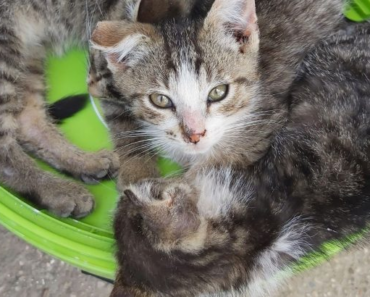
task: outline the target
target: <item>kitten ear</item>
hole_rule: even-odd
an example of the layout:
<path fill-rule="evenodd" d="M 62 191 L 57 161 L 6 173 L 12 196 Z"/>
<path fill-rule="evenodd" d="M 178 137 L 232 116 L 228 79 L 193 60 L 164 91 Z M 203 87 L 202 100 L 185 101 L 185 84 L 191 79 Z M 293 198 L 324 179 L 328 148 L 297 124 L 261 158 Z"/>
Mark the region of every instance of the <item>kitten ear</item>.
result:
<path fill-rule="evenodd" d="M 172 231 L 178 239 L 185 236 L 196 231 L 200 224 L 200 220 L 199 215 L 197 208 L 190 195 L 195 195 L 186 192 L 188 191 L 183 189 L 174 187 L 171 192 L 173 193 L 167 192 L 164 198 L 165 205 L 169 209 L 173 216 L 169 225 L 168 228 L 172 228 Z"/>
<path fill-rule="evenodd" d="M 161 22 L 165 19 L 169 19 L 177 17 L 183 17 L 189 14 L 193 6 L 195 1 L 193 0 L 141 0 L 137 5 L 134 11 L 134 20 L 143 23 L 150 23 L 152 24 Z"/>
<path fill-rule="evenodd" d="M 213 30 L 218 36 L 221 42 L 230 45 L 230 40 L 232 38 L 234 42 L 231 43 L 238 46 L 241 52 L 244 52 L 244 48 L 247 44 L 258 50 L 259 40 L 259 32 L 257 22 L 257 17 L 256 13 L 255 0 L 215 0 L 205 20 L 204 25 L 204 30 Z"/>
<path fill-rule="evenodd" d="M 92 35 L 91 41 L 92 47 L 103 52 L 105 54 L 110 70 L 114 72 L 118 69 L 122 69 L 126 67 L 131 67 L 145 55 L 148 49 L 148 43 L 152 40 L 156 38 L 156 34 L 155 29 L 151 25 L 135 23 L 124 21 L 104 21 L 98 23 Z"/>
<path fill-rule="evenodd" d="M 129 200 L 136 206 L 139 207 L 143 206 L 143 204 L 135 194 L 130 190 L 125 190 L 124 193 Z"/>

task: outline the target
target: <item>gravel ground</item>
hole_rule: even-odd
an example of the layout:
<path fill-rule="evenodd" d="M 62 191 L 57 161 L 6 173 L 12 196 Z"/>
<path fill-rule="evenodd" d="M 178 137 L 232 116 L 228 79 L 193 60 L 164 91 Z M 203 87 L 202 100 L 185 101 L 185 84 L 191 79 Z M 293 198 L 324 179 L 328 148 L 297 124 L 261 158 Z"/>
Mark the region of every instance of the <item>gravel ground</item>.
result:
<path fill-rule="evenodd" d="M 35 249 L 8 232 L 0 226 L 0 297 L 108 297 L 113 286 L 90 276 L 84 275 L 78 270 Z M 360 249 L 340 254 L 328 262 L 316 268 L 296 276 L 289 280 L 276 297 L 324 297 L 328 296 L 339 297 L 365 297 L 370 296 L 370 253 L 368 249 Z"/>

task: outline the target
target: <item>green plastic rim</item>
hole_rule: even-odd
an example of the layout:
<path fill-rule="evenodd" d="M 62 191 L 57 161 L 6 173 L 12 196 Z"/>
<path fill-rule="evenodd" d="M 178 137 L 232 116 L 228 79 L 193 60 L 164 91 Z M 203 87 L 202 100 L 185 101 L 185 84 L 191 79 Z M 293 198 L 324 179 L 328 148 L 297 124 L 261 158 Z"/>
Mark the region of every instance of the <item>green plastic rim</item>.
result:
<path fill-rule="evenodd" d="M 114 242 L 112 228 L 113 215 L 118 196 L 114 181 L 107 181 L 95 186 L 86 186 L 96 198 L 96 208 L 92 214 L 81 220 L 65 219 L 57 218 L 45 211 L 37 208 L 18 195 L 7 189 L 0 187 L 0 223 L 13 233 L 39 249 L 53 256 L 94 275 L 113 280 L 115 276 L 116 266 L 114 255 Z M 87 57 L 85 51 L 73 50 L 62 58 L 50 57 L 47 62 L 48 102 L 53 102 L 66 96 L 87 93 L 86 81 Z M 89 151 L 95 151 L 105 148 L 111 149 L 112 145 L 107 129 L 99 119 L 92 104 L 88 104 L 83 110 L 62 124 L 61 128 L 68 139 L 82 149 Z M 315 266 L 336 253 L 359 238 L 362 234 L 357 234 L 341 242 L 331 242 L 324 244 L 320 250 L 306 257 L 293 267 L 295 272 Z M 354 5 L 347 10 L 346 14 L 351 20 L 360 21 L 370 17 L 370 0 L 354 1 Z M 166 160 L 161 159 L 158 164 L 163 175 L 179 170 L 177 166 Z M 55 171 L 40 161 L 39 165 L 48 170 Z"/>

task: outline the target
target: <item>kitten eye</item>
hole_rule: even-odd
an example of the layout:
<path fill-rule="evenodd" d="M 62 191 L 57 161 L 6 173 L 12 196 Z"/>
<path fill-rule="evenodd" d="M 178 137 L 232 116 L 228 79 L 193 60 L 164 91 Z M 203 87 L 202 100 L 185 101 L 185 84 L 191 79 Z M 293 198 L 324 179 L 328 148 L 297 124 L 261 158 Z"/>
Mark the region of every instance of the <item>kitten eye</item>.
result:
<path fill-rule="evenodd" d="M 174 106 L 170 98 L 164 95 L 155 93 L 153 94 L 151 94 L 150 97 L 151 102 L 156 106 L 162 108 L 171 108 Z"/>
<path fill-rule="evenodd" d="M 225 99 L 228 93 L 229 86 L 225 84 L 224 85 L 220 85 L 216 87 L 211 90 L 208 96 L 208 101 L 211 102 L 216 102 Z"/>

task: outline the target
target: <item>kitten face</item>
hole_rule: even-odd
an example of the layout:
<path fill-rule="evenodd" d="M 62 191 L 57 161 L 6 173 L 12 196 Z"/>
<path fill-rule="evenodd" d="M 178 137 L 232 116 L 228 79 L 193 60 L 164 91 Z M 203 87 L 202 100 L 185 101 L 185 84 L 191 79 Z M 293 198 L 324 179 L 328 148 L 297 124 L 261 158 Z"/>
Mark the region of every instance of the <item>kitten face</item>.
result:
<path fill-rule="evenodd" d="M 204 22 L 188 21 L 172 22 L 156 26 L 128 23 L 100 23 L 93 36 L 93 42 L 96 48 L 103 51 L 108 62 L 108 66 L 113 74 L 113 85 L 130 106 L 133 114 L 143 122 L 143 134 L 150 137 L 152 146 L 161 150 L 177 161 L 197 157 L 207 157 L 227 152 L 232 153 L 231 143 L 234 143 L 241 131 L 246 130 L 256 118 L 255 112 L 259 98 L 258 49 L 259 43 L 254 6 L 251 1 L 233 0 L 230 5 L 225 5 L 225 1 L 216 1 Z M 252 130 L 249 140 L 251 148 L 259 140 Z"/>
<path fill-rule="evenodd" d="M 145 124 L 146 131 L 153 140 L 153 144 L 167 152 L 170 156 L 183 155 L 193 155 L 211 153 L 216 148 L 222 148 L 224 142 L 231 142 L 231 134 L 235 134 L 234 126 L 242 120 L 245 113 L 251 107 L 253 99 L 257 96 L 256 56 L 247 56 L 237 53 L 230 52 L 225 55 L 225 49 L 214 41 L 211 47 L 212 37 L 203 31 L 198 38 L 193 44 L 189 44 L 189 38 L 184 39 L 179 47 L 174 41 L 181 32 L 166 32 L 168 28 L 162 28 L 167 36 L 172 33 L 171 40 L 162 39 L 157 45 L 156 54 L 151 55 L 144 59 L 153 61 L 150 66 L 152 73 L 148 74 L 148 64 L 146 63 L 136 65 L 130 76 L 137 81 L 129 84 L 139 86 L 147 75 L 149 76 L 144 85 L 145 86 L 139 94 L 135 94 L 136 99 L 133 103 L 133 111 L 136 116 L 142 119 Z M 122 75 L 117 83 L 120 90 L 127 90 L 129 78 Z M 224 91 L 224 99 L 217 101 L 212 101 L 212 92 Z M 152 100 L 153 96 L 160 99 L 165 101 L 165 107 L 159 106 Z M 184 33 L 197 38 L 195 27 L 192 31 Z M 162 57 L 167 48 L 171 51 L 167 56 Z M 238 65 L 254 65 L 251 67 L 242 67 Z M 247 75 L 251 80 L 245 79 Z"/>

